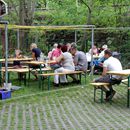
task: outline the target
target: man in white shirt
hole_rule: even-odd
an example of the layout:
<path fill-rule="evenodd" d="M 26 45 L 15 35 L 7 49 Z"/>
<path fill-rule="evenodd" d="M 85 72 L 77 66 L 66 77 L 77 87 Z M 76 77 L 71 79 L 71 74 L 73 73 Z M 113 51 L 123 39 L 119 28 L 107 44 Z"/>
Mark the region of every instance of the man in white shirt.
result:
<path fill-rule="evenodd" d="M 113 84 L 117 84 L 121 82 L 121 76 L 112 75 L 114 76 L 110 77 L 108 74 L 107 76 L 107 71 L 118 71 L 122 70 L 122 66 L 120 62 L 117 58 L 112 57 L 112 52 L 109 50 L 105 50 L 104 52 L 104 56 L 106 59 L 103 64 L 103 69 L 102 76 L 95 80 L 95 82 L 106 82 L 110 83 L 109 90 L 108 90 L 104 88 L 104 90 L 106 93 L 106 101 L 108 101 L 112 99 L 116 92 L 117 91 L 113 90 L 112 86 Z"/>

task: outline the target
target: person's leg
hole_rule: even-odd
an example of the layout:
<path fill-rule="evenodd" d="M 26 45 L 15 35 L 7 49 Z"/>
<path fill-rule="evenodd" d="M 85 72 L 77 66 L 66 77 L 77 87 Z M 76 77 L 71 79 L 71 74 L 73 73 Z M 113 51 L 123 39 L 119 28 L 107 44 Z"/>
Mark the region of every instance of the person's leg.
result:
<path fill-rule="evenodd" d="M 108 101 L 112 100 L 112 99 L 116 92 L 115 89 L 114 91 L 112 87 L 111 86 L 109 93 L 106 97 L 107 102 Z"/>
<path fill-rule="evenodd" d="M 54 78 L 54 82 L 55 84 L 59 84 L 59 75 L 55 75 Z M 62 72 L 63 67 L 57 69 L 55 69 L 54 73 L 57 73 Z"/>
<path fill-rule="evenodd" d="M 60 83 L 67 83 L 68 82 L 66 76 L 67 75 L 61 75 L 59 77 L 60 79 Z M 64 73 L 64 72 L 68 72 L 71 71 L 69 72 L 73 71 L 75 70 L 72 70 L 66 69 L 62 67 L 58 69 L 57 68 L 57 72 Z"/>
<path fill-rule="evenodd" d="M 104 76 L 100 78 L 95 79 L 94 82 L 103 82 L 110 83 L 110 77 L 111 76 L 107 75 L 105 76 Z M 112 86 L 113 85 L 109 85 L 109 90 L 107 90 L 104 86 L 103 91 L 106 92 L 106 99 L 110 96 L 112 91 L 113 91 Z"/>
<path fill-rule="evenodd" d="M 36 71 L 31 71 L 31 73 L 35 76 L 35 80 L 38 80 L 38 75 L 37 77 L 38 72 L 35 70 L 40 68 L 40 66 L 38 65 L 29 65 L 29 68 L 33 68 L 31 69 Z"/>
<path fill-rule="evenodd" d="M 60 82 L 63 83 L 68 83 L 66 76 L 67 75 L 61 75 L 60 78 Z M 70 72 L 74 70 L 72 70 L 66 69 L 62 67 L 61 73 L 62 72 L 66 72 L 70 71 Z"/>
<path fill-rule="evenodd" d="M 78 77 L 78 75 L 77 74 L 73 74 L 69 76 L 74 80 L 71 82 L 75 83 L 78 83 L 79 82 Z M 75 70 L 78 71 L 82 70 L 81 69 L 79 66 L 75 66 Z"/>

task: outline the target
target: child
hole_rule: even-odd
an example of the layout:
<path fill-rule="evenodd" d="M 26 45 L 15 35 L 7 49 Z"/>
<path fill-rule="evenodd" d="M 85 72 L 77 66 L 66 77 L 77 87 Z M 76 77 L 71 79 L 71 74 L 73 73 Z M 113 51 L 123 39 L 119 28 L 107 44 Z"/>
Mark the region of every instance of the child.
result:
<path fill-rule="evenodd" d="M 18 58 L 22 58 L 21 52 L 18 48 L 17 50 L 16 48 L 14 57 L 20 59 Z M 13 61 L 13 64 L 14 68 L 22 68 L 21 63 L 20 65 L 20 61 Z"/>

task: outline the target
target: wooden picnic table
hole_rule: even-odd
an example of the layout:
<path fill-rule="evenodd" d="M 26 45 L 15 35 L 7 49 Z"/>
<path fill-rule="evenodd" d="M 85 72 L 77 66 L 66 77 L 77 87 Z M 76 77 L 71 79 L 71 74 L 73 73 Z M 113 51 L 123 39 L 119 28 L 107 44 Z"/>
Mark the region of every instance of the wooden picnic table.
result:
<path fill-rule="evenodd" d="M 30 73 L 34 70 L 35 71 L 36 70 L 37 71 L 37 69 L 39 69 L 38 73 L 39 72 L 39 74 L 42 74 L 42 71 L 48 71 L 48 70 L 51 70 L 51 68 L 48 68 L 46 65 L 46 64 L 56 63 L 56 61 L 53 60 L 46 60 L 46 61 L 28 61 L 24 63 L 28 64 L 28 67 L 29 67 L 29 80 L 30 80 Z M 38 67 L 35 68 L 35 67 L 33 68 L 31 65 L 34 65 L 35 66 L 35 65 L 38 66 Z M 44 67 L 47 68 L 46 70 L 45 69 L 42 69 L 42 64 Z M 40 80 L 42 80 L 41 78 Z M 45 65 L 45 66 L 44 65 Z M 40 85 L 39 86 L 40 86 Z"/>
<path fill-rule="evenodd" d="M 50 60 L 46 61 L 32 61 L 24 62 L 29 65 L 29 71 L 30 69 L 30 65 L 37 65 L 38 66 L 39 64 L 39 69 L 40 69 L 39 73 L 42 73 L 42 65 L 54 63 L 55 63 L 57 62 L 53 60 Z M 46 67 L 47 67 L 47 66 L 46 65 Z"/>
<path fill-rule="evenodd" d="M 16 68 L 18 69 L 14 68 L 8 68 L 8 72 L 22 73 L 24 73 L 24 78 L 25 76 L 24 80 L 24 84 L 26 87 L 26 73 L 29 72 L 29 68 Z M 2 67 L 1 72 L 5 72 L 6 71 L 4 67 L 3 69 Z M 8 81 L 10 78 L 10 76 L 8 76 Z M 20 82 L 19 82 L 21 85 L 21 78 L 20 80 L 19 78 Z"/>
<path fill-rule="evenodd" d="M 35 65 L 48 64 L 52 64 L 57 62 L 53 60 L 50 60 L 46 61 L 28 61 L 24 63 Z"/>
<path fill-rule="evenodd" d="M 107 72 L 108 74 L 113 75 L 126 76 L 127 76 L 128 80 L 127 87 L 128 85 L 127 92 L 127 107 L 129 107 L 130 105 L 130 69 L 125 69 L 127 70 L 115 71 L 111 71 Z"/>
<path fill-rule="evenodd" d="M 33 60 L 33 58 L 8 58 L 8 61 L 28 61 Z M 5 62 L 5 59 L 0 59 L 0 62 Z"/>

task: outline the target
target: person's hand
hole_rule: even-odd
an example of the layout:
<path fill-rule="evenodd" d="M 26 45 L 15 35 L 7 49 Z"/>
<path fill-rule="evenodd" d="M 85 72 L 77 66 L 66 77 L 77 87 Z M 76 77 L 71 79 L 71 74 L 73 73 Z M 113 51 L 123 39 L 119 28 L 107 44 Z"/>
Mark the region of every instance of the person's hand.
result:
<path fill-rule="evenodd" d="M 99 63 L 99 66 L 103 67 L 103 63 Z"/>

